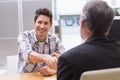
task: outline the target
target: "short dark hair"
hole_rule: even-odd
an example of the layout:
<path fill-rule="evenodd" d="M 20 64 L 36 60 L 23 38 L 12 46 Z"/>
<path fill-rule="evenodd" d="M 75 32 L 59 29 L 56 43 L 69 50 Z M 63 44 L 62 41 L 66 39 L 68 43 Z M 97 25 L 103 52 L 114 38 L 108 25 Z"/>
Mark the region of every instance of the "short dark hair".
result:
<path fill-rule="evenodd" d="M 44 15 L 50 17 L 50 23 L 52 23 L 52 13 L 49 9 L 45 8 L 41 8 L 37 9 L 35 13 L 34 21 L 35 23 L 39 15 Z"/>
<path fill-rule="evenodd" d="M 83 14 L 85 17 L 86 21 L 85 21 L 88 28 L 92 33 L 93 31 L 93 35 L 107 35 L 108 32 L 109 34 L 109 31 L 111 27 L 110 27 L 113 21 L 114 15 L 113 9 L 109 6 L 108 5 L 105 1 L 99 0 L 92 0 L 88 2 L 83 9 Z"/>

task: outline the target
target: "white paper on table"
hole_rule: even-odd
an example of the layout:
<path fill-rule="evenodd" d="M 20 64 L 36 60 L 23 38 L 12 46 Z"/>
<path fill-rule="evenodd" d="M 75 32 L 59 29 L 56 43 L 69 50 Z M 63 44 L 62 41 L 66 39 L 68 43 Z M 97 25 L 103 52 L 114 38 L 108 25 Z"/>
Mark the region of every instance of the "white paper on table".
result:
<path fill-rule="evenodd" d="M 43 80 L 58 80 L 55 78 L 46 78 Z"/>

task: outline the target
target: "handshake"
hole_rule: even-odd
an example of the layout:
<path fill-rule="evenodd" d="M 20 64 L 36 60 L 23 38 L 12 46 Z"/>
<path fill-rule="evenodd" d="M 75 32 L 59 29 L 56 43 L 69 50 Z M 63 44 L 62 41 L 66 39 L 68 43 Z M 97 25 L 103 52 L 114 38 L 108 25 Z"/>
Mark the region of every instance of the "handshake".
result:
<path fill-rule="evenodd" d="M 43 61 L 46 65 L 40 68 L 38 71 L 39 72 L 44 75 L 46 76 L 56 74 L 57 68 L 57 64 L 59 55 L 57 53 L 53 53 L 50 55 L 45 55 L 44 61 Z"/>
<path fill-rule="evenodd" d="M 57 66 L 59 54 L 54 52 L 52 53 L 50 54 L 52 55 L 44 54 L 40 54 L 36 52 L 32 51 L 29 55 L 28 60 L 28 62 L 36 63 L 40 63 L 41 62 L 45 63 L 45 66 L 44 66 L 37 70 L 37 71 L 46 76 L 56 74 L 57 70 Z"/>

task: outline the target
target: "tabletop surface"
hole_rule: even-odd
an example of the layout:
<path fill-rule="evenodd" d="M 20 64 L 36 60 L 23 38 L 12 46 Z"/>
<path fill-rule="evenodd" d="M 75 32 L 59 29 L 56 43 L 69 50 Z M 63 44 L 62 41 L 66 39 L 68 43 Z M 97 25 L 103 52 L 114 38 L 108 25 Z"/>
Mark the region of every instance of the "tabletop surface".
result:
<path fill-rule="evenodd" d="M 56 75 L 50 76 L 44 76 L 37 72 L 33 72 L 35 73 L 29 73 L 15 74 L 6 74 L 0 75 L 0 80 L 44 80 L 46 78 L 56 78 Z"/>

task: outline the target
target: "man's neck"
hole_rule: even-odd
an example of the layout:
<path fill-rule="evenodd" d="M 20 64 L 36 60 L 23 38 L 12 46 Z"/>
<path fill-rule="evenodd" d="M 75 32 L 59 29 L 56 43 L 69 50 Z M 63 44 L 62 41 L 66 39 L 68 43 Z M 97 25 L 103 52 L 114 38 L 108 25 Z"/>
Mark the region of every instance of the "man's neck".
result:
<path fill-rule="evenodd" d="M 46 36 L 37 36 L 37 40 L 40 42 L 44 42 L 46 40 Z"/>

